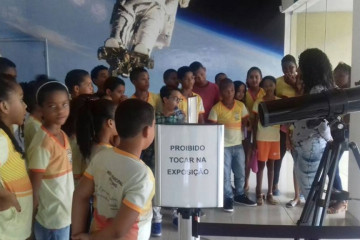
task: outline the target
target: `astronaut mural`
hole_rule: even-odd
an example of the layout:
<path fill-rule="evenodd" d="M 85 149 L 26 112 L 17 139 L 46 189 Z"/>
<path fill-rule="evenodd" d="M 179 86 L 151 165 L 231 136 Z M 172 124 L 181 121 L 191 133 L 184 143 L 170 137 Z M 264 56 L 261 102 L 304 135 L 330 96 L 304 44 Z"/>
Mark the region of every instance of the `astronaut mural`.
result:
<path fill-rule="evenodd" d="M 154 68 L 154 61 L 150 57 L 154 47 L 160 49 L 170 45 L 173 30 L 178 6 L 187 8 L 190 0 L 117 0 L 114 6 L 110 22 L 111 26 L 110 38 L 105 41 L 104 46 L 98 49 L 98 58 L 106 60 L 109 65 L 112 75 L 120 75 L 127 77 L 132 69 L 136 67 Z"/>

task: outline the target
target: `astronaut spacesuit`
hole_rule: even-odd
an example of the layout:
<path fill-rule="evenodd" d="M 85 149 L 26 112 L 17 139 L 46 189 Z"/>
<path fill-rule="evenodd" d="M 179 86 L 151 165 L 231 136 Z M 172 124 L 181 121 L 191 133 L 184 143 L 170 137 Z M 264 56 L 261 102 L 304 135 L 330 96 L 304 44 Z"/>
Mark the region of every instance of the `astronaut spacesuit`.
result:
<path fill-rule="evenodd" d="M 127 52 L 124 54 L 120 53 L 118 59 L 121 63 L 131 58 L 132 53 L 138 54 L 143 59 L 150 58 L 150 55 L 154 47 L 161 48 L 164 46 L 169 46 L 174 25 L 177 8 L 178 4 L 184 8 L 188 6 L 190 0 L 117 0 L 114 6 L 110 24 L 111 22 L 111 32 L 110 37 L 105 41 L 104 48 L 107 49 L 122 49 Z M 114 64 L 114 61 L 109 62 L 107 58 L 115 58 L 104 51 L 99 54 L 99 59 L 106 59 L 110 65 Z"/>

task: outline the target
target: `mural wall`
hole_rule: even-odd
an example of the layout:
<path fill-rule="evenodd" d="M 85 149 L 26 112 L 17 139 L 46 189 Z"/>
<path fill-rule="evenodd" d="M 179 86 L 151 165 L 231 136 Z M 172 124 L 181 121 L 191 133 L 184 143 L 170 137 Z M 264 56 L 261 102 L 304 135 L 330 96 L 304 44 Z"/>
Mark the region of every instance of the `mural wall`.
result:
<path fill-rule="evenodd" d="M 245 80 L 247 70 L 252 66 L 259 66 L 265 75 L 281 76 L 280 60 L 283 54 L 283 17 L 278 8 L 280 1 L 234 1 L 226 0 L 219 6 L 217 1 L 192 0 L 189 7 L 178 11 L 177 17 L 170 47 L 159 50 L 154 50 L 152 55 L 155 61 L 155 68 L 149 71 L 151 80 L 150 91 L 158 92 L 162 84 L 162 73 L 169 68 L 176 69 L 184 65 L 188 65 L 195 60 L 203 63 L 207 69 L 207 76 L 210 81 L 214 81 L 215 73 L 224 72 L 233 80 Z M 109 22 L 114 2 L 113 0 L 65 0 L 61 1 L 49 0 L 35 0 L 31 1 L 23 0 L 1 0 L 2 4 L 0 11 L 0 54 L 13 60 L 17 65 L 19 73 L 19 81 L 28 81 L 34 78 L 34 74 L 49 72 L 50 76 L 62 81 L 69 70 L 76 68 L 84 69 L 90 71 L 94 66 L 107 63 L 97 59 L 96 50 L 103 45 L 110 32 Z M 130 94 L 134 91 L 128 80 L 126 94 Z M 219 14 L 213 15 L 217 8 Z M 260 6 L 267 9 L 259 9 Z"/>

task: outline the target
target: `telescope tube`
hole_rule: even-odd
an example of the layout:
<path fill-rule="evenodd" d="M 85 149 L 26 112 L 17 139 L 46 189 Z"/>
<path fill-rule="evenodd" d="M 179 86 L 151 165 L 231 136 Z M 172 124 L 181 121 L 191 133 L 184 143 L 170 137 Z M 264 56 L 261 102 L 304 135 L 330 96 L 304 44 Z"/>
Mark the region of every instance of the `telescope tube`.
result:
<path fill-rule="evenodd" d="M 299 97 L 280 99 L 282 100 L 267 101 L 259 104 L 259 116 L 261 124 L 265 127 L 273 125 L 289 123 L 300 120 L 321 118 L 320 119 L 332 118 L 348 113 L 360 111 L 360 87 L 344 89 L 334 89 L 315 94 L 310 94 Z"/>

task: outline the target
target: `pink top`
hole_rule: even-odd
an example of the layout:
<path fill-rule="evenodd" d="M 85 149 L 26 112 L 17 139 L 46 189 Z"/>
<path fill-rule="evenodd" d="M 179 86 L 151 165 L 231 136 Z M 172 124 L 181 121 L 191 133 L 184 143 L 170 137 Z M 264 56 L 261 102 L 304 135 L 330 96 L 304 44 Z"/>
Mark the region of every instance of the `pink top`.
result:
<path fill-rule="evenodd" d="M 219 93 L 219 89 L 217 85 L 211 82 L 207 82 L 209 83 L 204 87 L 201 87 L 201 88 L 194 85 L 193 89 L 193 93 L 194 92 L 200 95 L 203 101 L 204 109 L 205 109 L 204 118 L 205 121 L 208 122 L 208 116 L 212 107 L 218 102 L 220 98 Z"/>

